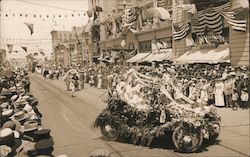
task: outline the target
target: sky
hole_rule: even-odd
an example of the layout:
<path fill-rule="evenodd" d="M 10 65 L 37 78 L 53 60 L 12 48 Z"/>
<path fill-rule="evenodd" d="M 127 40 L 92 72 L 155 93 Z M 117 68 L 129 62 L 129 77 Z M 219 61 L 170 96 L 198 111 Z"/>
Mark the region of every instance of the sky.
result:
<path fill-rule="evenodd" d="M 24 58 L 29 53 L 39 52 L 38 49 L 43 49 L 48 58 L 52 52 L 51 36 L 50 32 L 53 30 L 66 30 L 70 31 L 72 28 L 72 26 L 82 26 L 87 23 L 88 19 L 86 12 L 88 8 L 88 0 L 27 0 L 1 0 L 1 4 L 0 35 L 1 42 L 0 47 L 7 50 L 7 44 L 13 44 L 13 51 L 19 51 L 17 52 L 7 53 L 7 58 Z M 23 23 L 33 23 L 34 33 L 31 35 L 29 28 Z M 28 53 L 25 52 L 20 46 L 24 46 L 28 48 Z M 37 56 L 42 58 L 42 55 Z"/>

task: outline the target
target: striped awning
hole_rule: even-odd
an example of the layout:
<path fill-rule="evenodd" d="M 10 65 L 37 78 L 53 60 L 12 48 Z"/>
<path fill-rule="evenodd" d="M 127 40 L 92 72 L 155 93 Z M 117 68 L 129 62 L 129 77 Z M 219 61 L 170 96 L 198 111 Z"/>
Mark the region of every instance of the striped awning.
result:
<path fill-rule="evenodd" d="M 161 49 L 159 53 L 152 53 L 144 58 L 143 57 L 142 61 L 147 62 L 160 62 L 168 60 L 171 60 L 172 58 L 172 49 Z"/>
<path fill-rule="evenodd" d="M 175 63 L 181 63 L 179 64 L 186 63 L 191 63 L 189 64 L 196 63 L 209 63 L 213 64 L 217 63 L 230 62 L 229 53 L 229 48 L 222 47 L 222 48 L 209 49 L 205 49 L 196 51 L 187 51 L 186 53 L 179 57 L 175 59 L 174 60 Z"/>
<path fill-rule="evenodd" d="M 137 54 L 131 58 L 126 61 L 130 63 L 140 62 L 144 59 L 143 58 L 147 57 L 150 53 L 139 53 Z"/>

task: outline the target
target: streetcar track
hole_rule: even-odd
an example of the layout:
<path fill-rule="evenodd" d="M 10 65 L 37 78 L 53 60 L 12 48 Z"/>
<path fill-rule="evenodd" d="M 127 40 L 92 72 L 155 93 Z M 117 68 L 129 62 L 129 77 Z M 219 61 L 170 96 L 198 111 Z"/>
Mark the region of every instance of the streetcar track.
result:
<path fill-rule="evenodd" d="M 101 140 L 105 145 L 106 143 L 106 147 L 107 146 L 113 151 L 117 154 L 120 156 L 118 157 L 123 157 L 122 154 L 121 154 L 114 148 L 106 141 L 105 140 Z M 62 97 L 57 97 L 57 99 L 60 103 L 64 104 L 65 103 L 61 101 L 64 101 L 60 98 Z M 53 95 L 55 93 L 53 93 L 47 89 L 49 88 L 50 87 L 51 89 L 50 85 L 48 88 L 46 88 L 46 85 L 44 84 L 42 84 L 47 90 L 49 92 Z M 53 85 L 54 88 L 60 91 L 62 90 L 58 88 L 54 86 Z M 95 136 L 99 136 L 97 133 L 93 132 L 93 133 Z M 85 104 L 90 105 L 88 103 Z M 67 106 L 65 105 L 64 105 L 65 107 Z M 41 81 L 40 78 L 39 80 Z"/>
<path fill-rule="evenodd" d="M 62 97 L 61 98 L 61 94 L 55 94 L 47 89 L 53 88 L 56 89 L 57 93 L 59 91 L 66 95 L 71 95 L 67 92 L 62 90 L 54 85 L 46 85 L 41 83 L 46 89 L 44 90 L 46 90 L 53 95 L 51 100 L 53 99 L 57 99 L 60 103 L 64 104 L 65 103 Z M 107 147 L 121 157 L 123 157 L 122 152 L 123 152 L 134 151 L 132 150 L 128 150 L 120 151 L 120 152 L 113 147 L 112 144 L 105 140 L 101 138 L 94 138 L 94 140 L 99 140 L 103 142 Z M 93 114 L 94 112 L 94 114 L 98 113 L 96 111 L 100 110 L 100 108 L 95 107 L 95 105 L 88 103 L 80 98 L 74 97 L 74 99 L 77 99 L 76 103 L 80 102 L 84 102 L 85 104 L 90 106 L 93 108 L 91 113 Z M 249 156 L 249 155 L 232 148 L 229 147 L 225 145 L 220 142 L 216 145 L 219 146 L 229 150 L 240 154 L 245 156 Z M 248 137 L 247 135 L 243 135 L 237 132 L 230 130 L 229 130 L 225 128 L 229 127 L 246 126 L 250 124 L 241 124 L 243 125 L 231 126 L 221 126 L 225 129 L 230 132 L 232 132 L 239 135 Z M 167 151 L 175 156 L 179 157 L 183 157 L 187 155 L 181 155 L 180 153 L 173 151 L 175 150 L 170 150 L 166 149 L 166 151 Z M 78 114 L 84 117 L 88 113 L 82 114 L 78 113 Z M 39 78 L 35 80 L 40 82 L 43 81 Z M 98 137 L 99 135 L 95 132 L 92 133 Z M 77 118 L 77 120 L 81 121 L 82 119 L 82 117 L 81 118 Z M 97 100 L 93 103 L 98 103 L 98 100 Z M 74 144 L 77 145 L 82 145 L 80 144 Z M 65 104 L 64 106 L 68 108 Z M 62 146 L 57 146 L 60 147 L 64 147 Z M 67 146 L 70 147 L 70 146 L 71 145 Z M 50 100 L 45 100 L 48 101 Z M 73 144 L 72 146 L 74 146 Z M 65 147 L 67 147 L 66 145 Z M 99 100 L 99 97 L 98 98 Z"/>
<path fill-rule="evenodd" d="M 230 150 L 236 152 L 245 156 L 249 156 L 249 154 L 246 154 L 241 152 L 237 150 L 226 146 L 226 145 L 219 143 L 218 145 L 225 148 Z"/>
<path fill-rule="evenodd" d="M 119 157 L 123 157 L 123 155 L 110 144 L 109 141 L 103 140 L 105 139 L 100 138 L 99 140 L 103 142 L 109 149 L 119 155 Z M 62 95 L 58 94 L 55 94 L 52 92 L 48 90 L 48 88 L 52 88 L 51 86 L 44 84 L 42 84 L 51 95 L 54 95 L 58 97 L 56 99 L 62 104 L 64 104 L 65 103 L 61 97 L 60 96 Z M 183 157 L 181 155 L 176 153 L 173 151 L 167 150 L 166 148 L 166 152 L 167 151 L 175 156 L 179 157 Z M 53 85 L 52 84 L 53 88 L 54 88 L 58 91 L 61 91 L 61 89 Z M 101 109 L 97 108 L 93 105 L 90 106 L 96 109 L 100 110 Z M 96 137 L 99 136 L 97 133 L 93 132 L 93 133 Z M 64 91 L 62 91 L 63 93 L 68 95 L 68 93 Z M 91 105 L 88 103 L 86 103 L 86 105 Z M 78 98 L 81 102 L 82 100 Z M 99 101 L 94 102 L 96 103 Z M 66 105 L 63 106 L 67 107 Z M 39 82 L 42 80 L 38 79 L 40 80 Z"/>

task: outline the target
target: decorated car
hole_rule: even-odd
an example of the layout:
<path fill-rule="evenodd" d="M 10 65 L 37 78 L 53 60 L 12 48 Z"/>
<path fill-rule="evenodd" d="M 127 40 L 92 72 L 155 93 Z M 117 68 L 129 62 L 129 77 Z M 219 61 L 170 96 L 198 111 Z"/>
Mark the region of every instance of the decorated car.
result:
<path fill-rule="evenodd" d="M 165 88 L 165 83 L 160 82 L 153 78 L 152 78 L 150 83 L 148 76 L 146 81 L 145 78 L 141 73 L 140 77 L 134 75 L 136 74 L 134 70 L 130 70 L 130 72 L 125 75 L 125 82 L 121 81 L 122 86 L 118 84 L 115 90 L 113 91 L 116 95 L 113 94 L 110 98 L 107 107 L 96 117 L 95 126 L 100 128 L 103 137 L 107 140 L 113 140 L 126 139 L 131 143 L 147 146 L 151 146 L 154 140 L 160 137 L 170 136 L 175 147 L 179 151 L 188 153 L 197 151 L 203 143 L 204 138 L 205 140 L 214 141 L 218 136 L 220 132 L 220 116 L 218 115 L 215 107 L 211 106 L 202 105 L 198 103 L 192 103 L 192 101 L 182 96 L 185 101 L 173 99 Z M 130 81 L 135 80 L 133 77 L 137 78 L 137 81 Z M 168 83 L 172 81 L 168 79 Z M 171 82 L 170 85 L 174 86 Z M 148 84 L 152 84 L 149 87 Z"/>

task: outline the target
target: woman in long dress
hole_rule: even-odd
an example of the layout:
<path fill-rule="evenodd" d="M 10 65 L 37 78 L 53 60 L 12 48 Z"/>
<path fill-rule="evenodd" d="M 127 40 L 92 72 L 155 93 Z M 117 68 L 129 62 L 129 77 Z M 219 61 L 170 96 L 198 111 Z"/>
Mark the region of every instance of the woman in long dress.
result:
<path fill-rule="evenodd" d="M 100 71 L 97 76 L 97 82 L 98 80 L 97 87 L 99 89 L 101 89 L 102 83 L 102 76 Z"/>
<path fill-rule="evenodd" d="M 215 106 L 222 107 L 226 106 L 225 105 L 224 96 L 223 92 L 224 90 L 224 84 L 222 80 L 217 80 L 217 82 L 215 84 Z"/>

